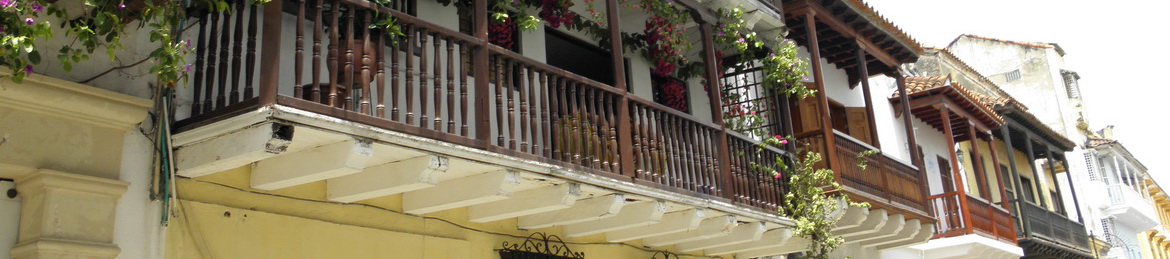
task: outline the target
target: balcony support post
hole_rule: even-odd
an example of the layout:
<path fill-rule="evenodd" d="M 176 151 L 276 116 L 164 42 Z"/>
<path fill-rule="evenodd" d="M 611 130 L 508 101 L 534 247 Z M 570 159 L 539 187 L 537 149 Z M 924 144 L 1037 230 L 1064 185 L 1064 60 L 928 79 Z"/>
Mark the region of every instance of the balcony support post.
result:
<path fill-rule="evenodd" d="M 816 12 L 809 8 L 805 16 L 805 21 L 808 33 L 808 46 L 811 58 L 812 70 L 818 99 L 817 108 L 820 111 L 822 136 L 824 137 L 825 149 L 826 154 L 824 154 L 827 169 L 835 169 L 839 164 L 835 149 L 835 137 L 832 126 L 832 120 L 830 117 L 830 109 L 827 94 L 825 90 L 823 71 L 822 67 L 820 63 L 821 57 L 817 35 L 816 20 Z M 840 178 L 840 170 L 833 170 L 835 180 Z"/>
<path fill-rule="evenodd" d="M 717 66 L 718 62 L 715 52 L 713 39 L 714 35 L 713 30 L 713 25 L 705 21 L 699 20 L 702 39 L 703 59 L 705 71 L 706 88 L 712 113 L 712 120 L 721 126 L 717 136 L 716 135 L 717 154 L 718 158 L 717 165 L 719 177 L 716 182 L 719 186 L 716 195 L 731 199 L 732 192 L 723 190 L 722 188 L 730 188 L 731 171 L 729 163 L 731 159 L 728 144 L 728 136 L 724 127 L 722 109 L 720 86 L 718 82 L 721 72 Z"/>
<path fill-rule="evenodd" d="M 996 145 L 994 142 L 995 139 L 992 131 L 987 131 L 989 151 L 993 164 L 992 166 L 997 180 L 996 183 L 1000 193 L 1000 206 L 1009 211 L 1009 215 L 1013 215 L 1015 210 L 1009 206 L 1005 187 L 1003 182 L 1005 173 L 1000 169 L 1000 161 L 998 157 Z M 1012 231 L 1011 236 L 1013 237 L 1017 236 L 1015 232 L 1015 223 L 1010 225 Z M 1010 147 L 1008 149 L 1010 152 Z"/>
<path fill-rule="evenodd" d="M 1054 188 L 1055 186 L 1059 192 L 1059 188 L 1057 185 L 1058 182 L 1056 178 L 1055 161 L 1051 150 L 1046 145 L 1045 152 L 1046 157 L 1047 161 L 1046 163 L 1049 170 L 1049 174 L 1053 182 Z M 1049 197 L 1054 204 L 1052 204 L 1052 208 L 1063 208 L 1063 203 L 1056 203 L 1056 197 Z"/>
<path fill-rule="evenodd" d="M 991 198 L 989 187 L 987 182 L 988 178 L 986 174 L 985 166 L 979 146 L 978 132 L 975 129 L 973 120 L 968 120 L 967 123 L 968 134 L 970 138 L 971 152 L 970 156 L 972 162 L 972 166 L 975 171 L 977 178 L 982 180 L 984 184 L 979 184 L 979 181 L 974 182 L 978 185 L 976 187 L 979 191 L 980 196 L 990 202 Z"/>
<path fill-rule="evenodd" d="M 1011 203 L 1014 209 L 1013 212 L 1019 222 L 1025 237 L 1030 237 L 1031 235 L 1028 221 L 1024 217 L 1022 214 L 1023 203 L 1020 202 L 1020 196 L 1023 191 L 1022 187 L 1019 182 L 1020 175 L 1017 169 L 1014 152 L 1014 146 L 1012 142 L 1011 131 L 1010 127 L 1005 125 L 1000 128 L 1006 147 L 1008 154 L 1007 156 L 1009 164 L 1010 174 L 1010 181 L 1014 190 L 1014 198 L 1006 200 Z M 1017 236 L 1019 236 L 1020 231 L 1017 231 Z"/>
<path fill-rule="evenodd" d="M 1077 192 L 1075 188 L 1076 185 L 1072 183 L 1072 175 L 1070 172 L 1068 181 L 1069 185 L 1069 188 L 1072 193 L 1074 204 L 1076 208 L 1078 218 L 1078 222 L 1084 224 L 1082 213 L 1080 209 L 1078 195 L 1077 197 Z M 1062 157 L 1061 161 L 1065 168 L 1069 168 L 1069 164 L 1066 157 Z"/>
<path fill-rule="evenodd" d="M 1025 141 L 1025 150 L 1027 154 L 1028 160 L 1028 164 L 1032 171 L 1034 176 L 1038 176 L 1040 175 L 1036 169 L 1035 163 L 1036 159 L 1032 142 L 1031 134 L 1024 130 L 1026 136 Z M 1042 207 L 1046 207 L 1046 203 L 1041 194 L 1037 193 L 1038 194 L 1034 194 L 1035 198 L 1039 197 L 1038 202 Z M 1024 188 L 1034 188 L 1036 183 L 1032 182 L 1033 186 L 1028 186 Z M 1041 190 L 1037 189 L 1038 193 Z"/>
<path fill-rule="evenodd" d="M 906 84 L 905 77 L 899 71 L 892 74 L 896 81 L 897 89 L 899 96 L 899 107 L 903 118 L 903 125 L 905 129 L 909 153 L 912 164 L 919 170 L 919 177 L 924 182 L 927 178 L 922 159 L 922 155 L 919 150 L 916 141 L 915 131 L 912 122 L 908 94 L 906 90 Z M 920 184 L 921 193 L 924 195 L 930 195 L 928 184 Z M 930 199 L 923 199 L 928 205 Z"/>
<path fill-rule="evenodd" d="M 283 0 L 272 0 L 264 5 L 262 27 L 262 37 L 267 40 L 263 43 L 264 47 L 261 51 L 261 64 L 280 64 L 280 40 L 282 33 L 282 10 Z M 272 105 L 276 103 L 276 98 L 279 81 L 279 66 L 273 65 L 268 66 L 261 66 L 259 90 L 259 105 L 262 106 Z"/>
<path fill-rule="evenodd" d="M 969 215 L 968 199 L 963 182 L 962 177 L 959 173 L 959 167 L 957 155 L 955 151 L 955 140 L 950 118 L 950 111 L 948 105 L 943 105 L 940 109 L 940 117 L 942 118 L 944 131 L 947 141 L 947 148 L 950 160 L 955 187 L 960 205 L 960 212 L 962 216 L 963 226 L 966 230 L 966 234 L 974 234 Z M 911 116 L 908 113 L 903 116 Z M 903 102 L 904 106 L 907 103 Z"/>
<path fill-rule="evenodd" d="M 859 41 L 855 43 L 857 58 L 858 74 L 860 83 L 862 87 L 863 91 L 864 102 L 867 110 L 866 109 L 867 120 L 870 138 L 870 144 L 880 150 L 882 145 L 878 139 L 877 128 L 875 121 L 873 109 L 874 109 L 870 89 L 870 85 L 868 81 L 869 77 L 867 63 L 866 52 Z"/>
<path fill-rule="evenodd" d="M 487 0 L 473 0 L 473 34 L 478 41 L 479 46 L 474 49 L 473 53 L 472 62 L 474 79 L 475 125 L 475 139 L 485 147 L 490 146 L 488 143 L 491 136 L 491 131 L 490 127 L 491 121 L 489 94 L 490 93 L 489 78 L 490 69 L 489 66 L 488 39 L 488 5 Z"/>
<path fill-rule="evenodd" d="M 620 24 L 619 7 L 617 0 L 606 0 L 606 15 L 609 28 L 609 38 L 611 57 L 611 66 L 613 69 L 613 75 L 614 87 L 626 93 L 619 98 L 617 106 L 617 111 L 618 157 L 619 171 L 623 176 L 632 177 L 636 177 L 633 152 L 633 143 L 631 113 L 629 102 L 629 89 L 626 80 Z"/>

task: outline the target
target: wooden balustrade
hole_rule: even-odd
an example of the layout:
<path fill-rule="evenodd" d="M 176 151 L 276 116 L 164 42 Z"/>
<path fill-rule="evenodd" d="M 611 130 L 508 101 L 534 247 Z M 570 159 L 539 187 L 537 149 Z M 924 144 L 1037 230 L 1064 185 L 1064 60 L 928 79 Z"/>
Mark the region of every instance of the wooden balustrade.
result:
<path fill-rule="evenodd" d="M 787 177 L 780 172 L 773 171 L 778 160 L 782 160 L 787 163 L 792 161 L 785 159 L 785 153 L 775 147 L 759 145 L 756 140 L 737 134 L 729 134 L 729 144 L 731 155 L 731 177 L 730 186 L 731 198 L 734 202 L 764 209 L 770 211 L 776 211 L 782 207 L 783 195 L 788 192 Z"/>
<path fill-rule="evenodd" d="M 863 152 L 877 149 L 842 133 L 834 131 L 835 145 L 831 153 L 825 152 L 824 136 L 817 130 L 797 134 L 796 139 L 799 147 L 811 152 L 817 152 L 827 155 L 835 155 L 842 164 L 834 169 L 838 182 L 843 186 L 867 193 L 873 196 L 882 198 L 886 202 L 895 203 L 925 212 L 927 198 L 918 185 L 924 182 L 916 168 L 882 154 L 877 154 L 866 156 L 859 156 Z M 858 162 L 862 162 L 866 165 L 864 169 L 858 166 Z M 819 166 L 824 166 L 823 160 Z"/>
<path fill-rule="evenodd" d="M 1082 249 L 1086 251 L 1090 249 L 1089 242 L 1089 238 L 1085 232 L 1083 224 L 1070 219 L 1064 215 L 1059 213 L 1050 211 L 1040 206 L 1027 201 L 1021 201 L 1021 205 L 1020 218 L 1027 222 L 1025 231 L 1018 231 L 1018 236 L 1029 236 L 1033 238 L 1039 238 L 1065 245 Z"/>
<path fill-rule="evenodd" d="M 551 66 L 462 33 L 410 16 L 416 5 L 411 1 L 398 2 L 389 8 L 361 0 L 282 0 L 259 6 L 230 0 L 230 12 L 207 12 L 200 14 L 197 27 L 195 70 L 191 82 L 194 93 L 191 117 L 180 122 L 181 131 L 266 105 L 277 104 L 437 140 L 626 179 L 651 186 L 705 198 L 720 198 L 775 213 L 787 190 L 785 180 L 774 178 L 771 172 L 751 165 L 773 162 L 784 153 L 774 148 L 757 149 L 755 139 L 724 131 L 720 126 L 641 98 L 621 90 Z M 379 15 L 393 16 L 404 35 L 391 40 L 383 30 L 369 27 Z M 622 139 L 619 124 L 624 118 L 629 120 L 630 139 Z M 732 134 L 726 147 L 719 146 L 723 134 Z M 721 161 L 722 152 L 730 152 L 730 161 Z M 622 175 L 626 166 L 631 167 L 632 175 Z M 621 164 L 623 156 L 629 156 L 631 164 Z"/>
<path fill-rule="evenodd" d="M 991 204 L 984 200 L 974 196 L 960 197 L 957 192 L 951 192 L 928 197 L 928 209 L 938 220 L 935 226 L 935 238 L 946 237 L 977 233 L 1006 242 L 1010 242 L 1014 244 L 1016 240 L 1013 217 L 1007 210 Z M 966 207 L 964 208 L 960 199 L 966 199 Z"/>

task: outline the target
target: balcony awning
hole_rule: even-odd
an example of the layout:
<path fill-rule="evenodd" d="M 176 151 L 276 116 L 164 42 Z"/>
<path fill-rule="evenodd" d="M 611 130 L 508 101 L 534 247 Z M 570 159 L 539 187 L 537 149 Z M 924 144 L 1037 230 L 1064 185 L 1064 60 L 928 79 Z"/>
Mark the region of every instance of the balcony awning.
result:
<path fill-rule="evenodd" d="M 950 117 L 951 128 L 960 129 L 973 126 L 979 131 L 985 132 L 998 127 L 1004 123 L 1003 118 L 993 111 L 991 107 L 996 103 L 1003 102 L 1003 98 L 985 95 L 968 89 L 957 82 L 951 81 L 950 75 L 945 76 L 921 77 L 906 77 L 906 85 L 911 113 L 940 131 L 944 131 L 944 126 L 939 109 L 947 109 L 955 115 Z M 966 130 L 955 130 L 955 139 L 960 142 L 970 139 Z M 897 93 L 889 99 L 893 105 L 901 105 L 901 101 Z"/>

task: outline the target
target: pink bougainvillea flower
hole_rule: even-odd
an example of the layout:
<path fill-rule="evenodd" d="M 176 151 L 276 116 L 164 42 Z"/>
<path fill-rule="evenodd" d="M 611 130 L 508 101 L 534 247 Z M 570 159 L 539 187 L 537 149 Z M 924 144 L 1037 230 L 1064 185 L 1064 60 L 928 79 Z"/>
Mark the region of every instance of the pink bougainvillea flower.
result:
<path fill-rule="evenodd" d="M 32 10 L 33 10 L 36 12 L 43 12 L 43 6 L 39 5 L 41 4 L 33 3 L 31 6 Z"/>
<path fill-rule="evenodd" d="M 0 25 L 0 33 L 4 33 L 6 29 L 7 28 L 3 25 Z"/>
<path fill-rule="evenodd" d="M 779 139 L 783 139 L 783 136 L 779 135 L 775 135 L 774 138 Z"/>
<path fill-rule="evenodd" d="M 0 0 L 0 8 L 7 8 L 12 6 L 15 5 L 15 2 L 11 0 Z"/>
<path fill-rule="evenodd" d="M 27 75 L 32 74 L 34 71 L 32 65 L 26 65 L 23 70 L 23 72 Z"/>
<path fill-rule="evenodd" d="M 779 172 L 775 171 L 772 171 L 773 175 L 774 173 L 774 178 L 776 179 L 780 179 L 782 176 Z"/>
<path fill-rule="evenodd" d="M 124 3 L 125 2 L 120 2 L 117 7 L 119 8 L 117 9 L 125 9 L 126 7 Z"/>
<path fill-rule="evenodd" d="M 30 17 L 25 19 L 25 23 L 28 25 L 33 25 L 35 21 Z"/>

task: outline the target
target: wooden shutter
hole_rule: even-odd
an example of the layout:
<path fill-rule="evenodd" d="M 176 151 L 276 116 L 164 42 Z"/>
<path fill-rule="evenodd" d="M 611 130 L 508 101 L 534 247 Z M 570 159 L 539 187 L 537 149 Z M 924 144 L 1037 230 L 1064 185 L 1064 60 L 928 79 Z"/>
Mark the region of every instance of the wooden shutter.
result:
<path fill-rule="evenodd" d="M 868 122 L 868 113 L 866 107 L 845 107 L 846 115 L 848 134 L 853 137 L 864 142 L 872 145 L 872 138 L 870 135 L 870 126 Z"/>

